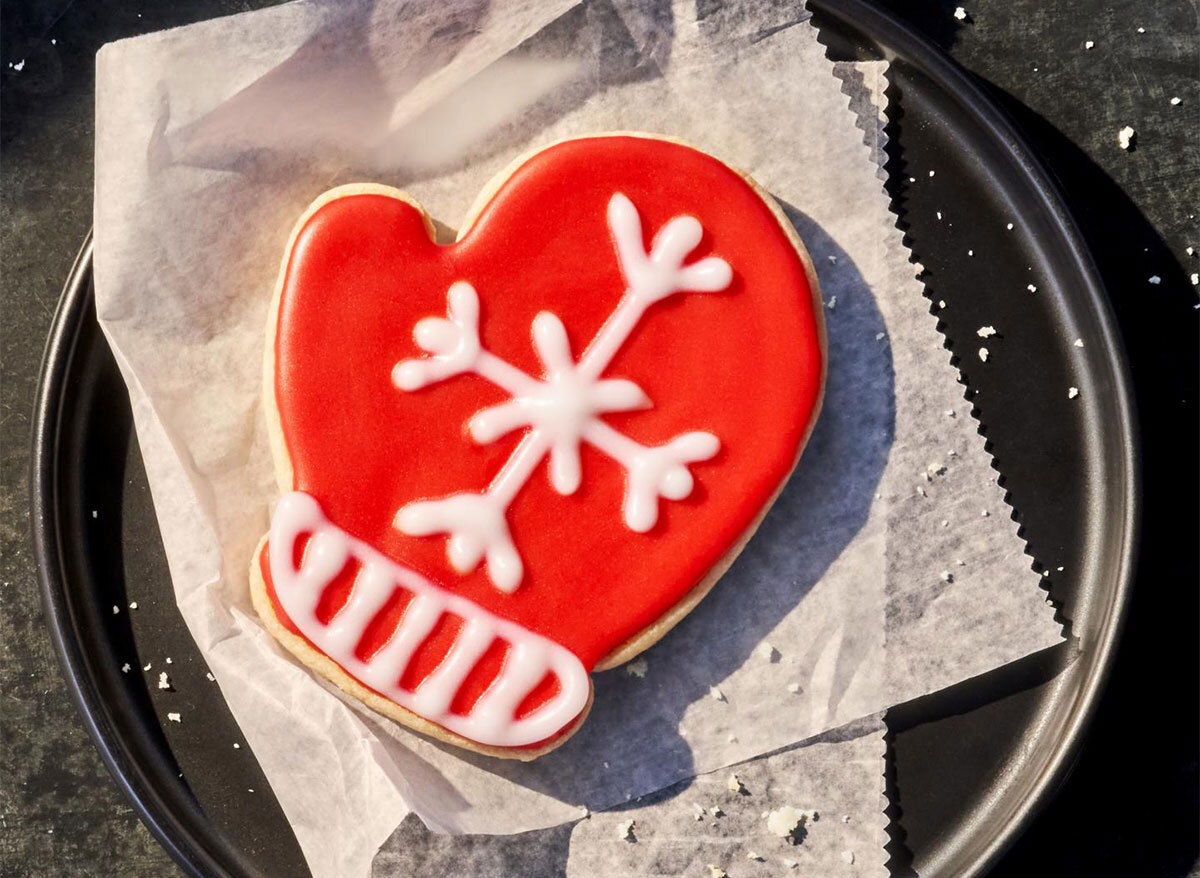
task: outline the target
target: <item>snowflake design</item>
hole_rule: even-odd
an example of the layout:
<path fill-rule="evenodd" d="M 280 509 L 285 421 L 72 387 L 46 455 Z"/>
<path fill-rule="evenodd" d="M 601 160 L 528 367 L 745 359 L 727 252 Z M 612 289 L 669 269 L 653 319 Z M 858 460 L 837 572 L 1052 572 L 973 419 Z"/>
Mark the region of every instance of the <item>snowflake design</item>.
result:
<path fill-rule="evenodd" d="M 559 495 L 570 495 L 581 485 L 580 442 L 587 442 L 621 465 L 627 472 L 623 517 L 629 529 L 648 532 L 657 521 L 659 497 L 680 501 L 691 493 L 695 483 L 687 464 L 712 458 L 720 448 L 718 437 L 706 432 L 687 432 L 659 446 L 643 446 L 601 419 L 603 414 L 647 408 L 653 404 L 639 386 L 626 379 L 600 377 L 652 304 L 678 293 L 724 291 L 733 275 L 726 260 L 710 256 L 684 266 L 684 261 L 700 242 L 704 231 L 698 220 L 689 216 L 677 216 L 663 226 L 647 253 L 638 210 L 626 196 L 616 192 L 608 203 L 607 218 L 626 288 L 621 300 L 578 361 L 573 357 L 564 325 L 554 313 L 541 311 L 532 322 L 533 345 L 546 373 L 540 381 L 483 348 L 479 335 L 479 298 L 472 284 L 460 280 L 449 287 L 447 317 L 424 318 L 415 325 L 415 342 L 431 356 L 402 361 L 393 368 L 392 381 L 399 390 L 412 391 L 467 373 L 475 373 L 505 391 L 511 399 L 476 413 L 467 424 L 475 442 L 487 444 L 517 429 L 527 432 L 485 492 L 468 492 L 406 504 L 396 514 L 393 525 L 408 536 L 448 534 L 447 556 L 454 569 L 466 574 L 485 560 L 490 581 L 503 592 L 514 592 L 523 578 L 523 562 L 508 530 L 507 510 L 545 456 L 549 455 L 549 480 Z"/>

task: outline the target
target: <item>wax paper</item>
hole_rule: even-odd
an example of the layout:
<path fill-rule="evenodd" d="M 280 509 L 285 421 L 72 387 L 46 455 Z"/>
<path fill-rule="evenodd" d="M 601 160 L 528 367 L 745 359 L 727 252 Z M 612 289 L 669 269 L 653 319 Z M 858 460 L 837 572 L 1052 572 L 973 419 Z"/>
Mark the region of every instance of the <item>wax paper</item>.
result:
<path fill-rule="evenodd" d="M 800 6 L 589 3 L 329 4 L 302 2 L 109 45 L 97 60 L 96 278 L 98 314 L 126 379 L 179 605 L 317 875 L 363 873 L 379 845 L 411 811 L 438 832 L 509 833 L 551 826 L 796 742 L 1052 643 L 1058 637 L 993 479 L 981 438 L 951 432 L 971 421 L 891 215 L 879 179 L 878 88 L 873 114 L 854 113 Z M 263 630 L 249 605 L 246 569 L 275 495 L 260 395 L 262 328 L 283 244 L 303 206 L 327 187 L 367 178 L 407 189 L 450 229 L 488 179 L 522 151 L 571 135 L 620 128 L 678 135 L 747 170 L 779 199 L 813 252 L 828 307 L 829 375 L 824 412 L 793 478 L 738 562 L 696 612 L 647 654 L 644 677 L 619 669 L 596 676 L 597 707 L 579 734 L 559 751 L 529 766 L 476 757 L 421 738 L 353 704 L 288 657 Z M 925 516 L 892 514 L 892 505 L 952 439 L 974 466 L 947 466 L 924 498 L 940 527 L 920 529 Z M 958 552 L 972 567 L 951 584 L 935 576 Z M 984 519 L 967 508 L 994 496 L 996 513 Z M 957 395 L 958 420 L 944 417 L 945 399 Z M 934 653 L 891 661 L 894 649 Z"/>

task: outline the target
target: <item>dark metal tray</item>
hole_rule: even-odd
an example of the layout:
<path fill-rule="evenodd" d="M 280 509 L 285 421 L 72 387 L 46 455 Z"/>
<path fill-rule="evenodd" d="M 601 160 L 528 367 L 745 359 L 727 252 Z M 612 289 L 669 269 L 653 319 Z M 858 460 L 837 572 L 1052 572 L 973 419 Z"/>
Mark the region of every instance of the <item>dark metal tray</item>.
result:
<path fill-rule="evenodd" d="M 891 62 L 890 191 L 933 300 L 948 303 L 937 315 L 963 375 L 1031 553 L 1047 566 L 1046 585 L 1070 636 L 1069 642 L 889 713 L 889 785 L 893 816 L 890 866 L 895 874 L 964 875 L 986 871 L 1067 775 L 1110 665 L 1128 593 L 1138 514 L 1136 444 L 1125 366 L 1097 273 L 1057 189 L 1016 130 L 968 75 L 909 28 L 863 0 L 813 0 L 814 20 L 834 58 L 884 58 Z M 248 748 L 234 749 L 241 736 L 176 609 L 123 382 L 94 317 L 89 239 L 66 284 L 46 350 L 36 411 L 32 480 L 33 526 L 47 619 L 71 689 L 103 760 L 151 830 L 187 872 L 216 875 L 303 875 L 306 870 L 290 830 Z M 975 328 L 990 322 L 1003 327 L 1002 355 L 984 366 L 973 357 Z M 157 692 L 153 686 L 169 655 L 175 693 Z M 164 723 L 169 708 L 185 712 L 184 724 Z M 937 210 L 958 219 L 952 225 L 936 220 Z M 1081 388 L 1079 399 L 1067 400 L 1068 385 Z"/>

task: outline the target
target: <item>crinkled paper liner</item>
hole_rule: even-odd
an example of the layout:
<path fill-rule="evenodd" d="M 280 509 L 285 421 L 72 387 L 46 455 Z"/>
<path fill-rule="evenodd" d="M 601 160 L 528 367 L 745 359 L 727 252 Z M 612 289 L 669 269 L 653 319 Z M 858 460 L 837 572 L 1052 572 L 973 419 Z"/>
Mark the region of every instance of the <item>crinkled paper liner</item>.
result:
<path fill-rule="evenodd" d="M 465 0 L 439 4 L 301 2 L 111 44 L 98 56 L 95 268 L 98 314 L 125 377 L 180 609 L 317 875 L 364 875 L 378 847 L 411 811 L 437 832 L 504 834 L 551 827 L 665 788 L 774 751 L 1058 642 L 1059 633 L 1026 558 L 882 190 L 882 66 L 835 78 L 803 10 L 761 2 L 735 5 L 510 2 L 501 7 Z M 828 305 L 829 375 L 824 411 L 796 473 L 743 555 L 694 614 L 647 654 L 644 677 L 619 669 L 596 676 L 597 707 L 579 734 L 554 754 L 528 765 L 499 762 L 424 740 L 352 703 L 289 658 L 262 629 L 249 604 L 246 568 L 275 494 L 260 395 L 262 328 L 284 240 L 304 205 L 333 184 L 369 179 L 408 189 L 446 226 L 458 221 L 483 183 L 523 150 L 570 135 L 605 130 L 647 130 L 680 136 L 748 171 L 778 198 L 812 250 Z M 832 798 L 865 781 L 811 765 L 799 774 L 822 777 Z M 795 750 L 814 761 L 845 743 Z M 955 564 L 952 583 L 938 574 Z M 764 659 L 763 640 L 779 652 Z"/>

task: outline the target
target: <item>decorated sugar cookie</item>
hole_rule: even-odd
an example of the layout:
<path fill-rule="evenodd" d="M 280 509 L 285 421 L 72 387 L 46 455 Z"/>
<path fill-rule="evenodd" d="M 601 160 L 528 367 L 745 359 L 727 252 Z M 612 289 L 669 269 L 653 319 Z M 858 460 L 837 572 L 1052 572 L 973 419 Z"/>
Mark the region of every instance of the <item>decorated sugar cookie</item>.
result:
<path fill-rule="evenodd" d="M 266 348 L 265 395 L 281 496 L 251 570 L 254 604 L 274 635 L 300 660 L 379 712 L 429 735 L 496 756 L 529 760 L 561 744 L 583 722 L 592 702 L 591 672 L 623 664 L 660 638 L 701 600 L 747 541 L 795 465 L 819 410 L 824 374 L 824 341 L 816 279 L 801 241 L 768 194 L 711 155 L 669 139 L 620 133 L 563 141 L 524 158 L 486 187 L 452 245 L 435 244 L 432 221 L 412 198 L 387 186 L 355 185 L 328 191 L 304 213 L 289 244 L 270 314 Z"/>

